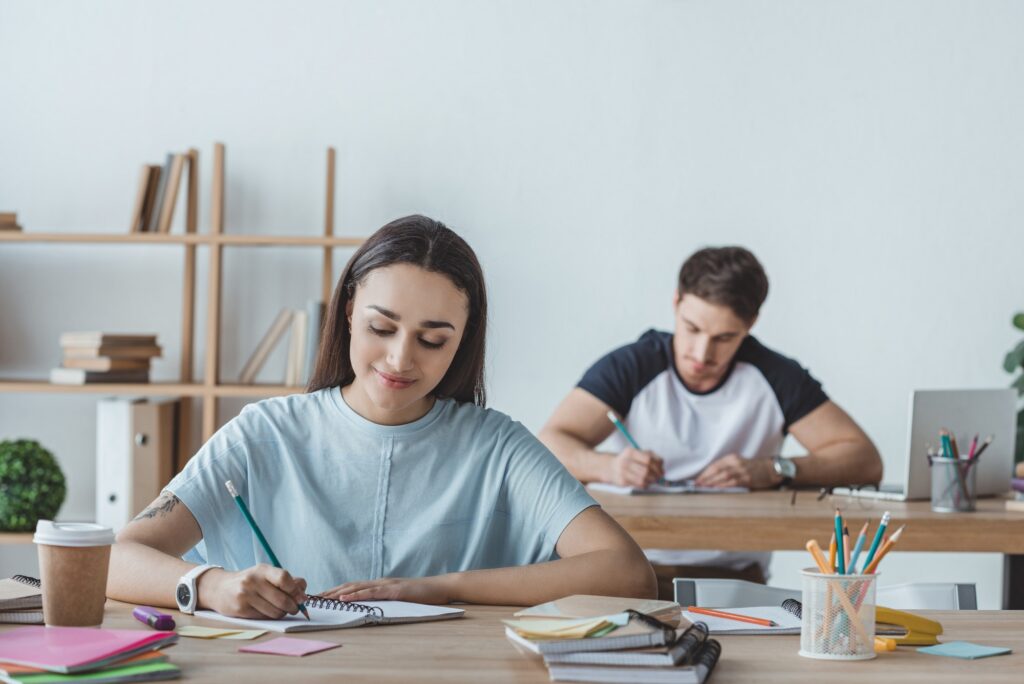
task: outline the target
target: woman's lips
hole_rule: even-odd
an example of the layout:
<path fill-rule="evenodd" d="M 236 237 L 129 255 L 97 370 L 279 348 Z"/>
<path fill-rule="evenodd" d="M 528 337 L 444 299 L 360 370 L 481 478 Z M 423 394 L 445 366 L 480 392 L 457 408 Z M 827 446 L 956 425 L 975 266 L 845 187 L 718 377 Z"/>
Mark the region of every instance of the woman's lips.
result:
<path fill-rule="evenodd" d="M 388 388 L 395 389 L 404 389 L 413 384 L 416 380 L 388 374 L 373 368 L 381 384 Z"/>

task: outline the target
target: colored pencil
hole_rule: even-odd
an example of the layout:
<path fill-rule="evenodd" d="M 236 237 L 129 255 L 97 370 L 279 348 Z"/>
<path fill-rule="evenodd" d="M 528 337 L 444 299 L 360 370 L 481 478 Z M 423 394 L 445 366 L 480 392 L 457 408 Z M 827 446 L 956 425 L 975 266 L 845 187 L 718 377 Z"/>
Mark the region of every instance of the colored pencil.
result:
<path fill-rule="evenodd" d="M 283 567 L 274 553 L 265 537 L 240 496 L 230 480 L 225 483 L 226 487 L 233 498 L 266 553 L 275 567 L 279 568 Z M 310 619 L 308 611 L 304 603 L 299 603 L 298 608 L 308 620 Z"/>
<path fill-rule="evenodd" d="M 979 458 L 981 454 L 992 442 L 994 438 L 994 435 L 989 435 L 974 454 L 974 459 Z"/>
<path fill-rule="evenodd" d="M 837 546 L 835 532 L 833 532 L 829 544 L 829 552 L 828 565 L 832 572 L 835 572 L 836 564 Z"/>
<path fill-rule="evenodd" d="M 858 536 L 854 546 L 848 566 L 849 566 L 849 574 L 855 574 L 855 566 L 866 540 L 866 534 L 869 526 L 870 520 L 865 522 Z"/>
<path fill-rule="evenodd" d="M 774 620 L 759 618 L 712 609 L 693 606 L 688 606 L 687 611 L 689 612 L 754 624 L 766 627 L 777 627 L 778 625 Z"/>
<path fill-rule="evenodd" d="M 879 526 L 868 552 L 865 562 L 865 568 L 874 558 L 885 534 L 886 529 L 890 521 L 891 517 L 890 512 L 886 511 L 883 515 Z M 865 571 L 863 574 L 867 574 Z"/>
<path fill-rule="evenodd" d="M 640 452 L 641 448 L 629 432 L 625 426 L 615 415 L 612 411 L 607 411 L 607 417 L 627 440 L 633 448 Z"/>
<path fill-rule="evenodd" d="M 835 528 L 835 534 L 838 547 L 836 556 L 837 570 L 837 574 L 846 574 L 846 555 L 843 532 L 843 522 L 840 510 L 837 506 L 835 510 L 835 516 L 834 520 Z"/>

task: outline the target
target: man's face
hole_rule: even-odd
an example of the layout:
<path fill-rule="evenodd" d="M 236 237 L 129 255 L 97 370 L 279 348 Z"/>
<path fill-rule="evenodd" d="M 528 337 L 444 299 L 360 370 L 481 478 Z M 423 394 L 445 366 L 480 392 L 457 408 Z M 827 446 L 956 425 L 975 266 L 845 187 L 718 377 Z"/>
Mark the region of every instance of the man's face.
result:
<path fill-rule="evenodd" d="M 723 376 L 738 348 L 752 326 L 740 318 L 727 306 L 714 304 L 689 293 L 680 296 L 677 291 L 673 301 L 675 317 L 674 339 L 673 344 L 676 368 L 687 386 L 698 391 L 706 391 L 714 387 Z"/>

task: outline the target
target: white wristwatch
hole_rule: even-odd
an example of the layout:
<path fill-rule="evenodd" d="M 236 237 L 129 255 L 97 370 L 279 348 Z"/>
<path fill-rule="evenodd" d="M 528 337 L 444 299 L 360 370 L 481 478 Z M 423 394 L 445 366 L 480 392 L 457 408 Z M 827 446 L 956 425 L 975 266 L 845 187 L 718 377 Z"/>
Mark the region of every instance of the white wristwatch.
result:
<path fill-rule="evenodd" d="M 176 601 L 180 611 L 187 614 L 193 614 L 197 604 L 198 593 L 196 586 L 198 578 L 204 573 L 211 569 L 222 569 L 222 566 L 207 564 L 194 567 L 179 579 L 176 589 L 175 595 Z"/>

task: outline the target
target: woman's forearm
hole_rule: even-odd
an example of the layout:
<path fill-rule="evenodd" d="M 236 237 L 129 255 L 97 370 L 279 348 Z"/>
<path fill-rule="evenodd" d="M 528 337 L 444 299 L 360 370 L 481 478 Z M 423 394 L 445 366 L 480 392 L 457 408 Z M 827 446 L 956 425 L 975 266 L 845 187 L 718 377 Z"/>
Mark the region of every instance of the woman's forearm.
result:
<path fill-rule="evenodd" d="M 451 602 L 500 605 L 533 605 L 574 594 L 585 594 L 647 598 L 655 598 L 657 593 L 656 579 L 652 568 L 642 554 L 628 553 L 616 549 L 592 551 L 575 556 L 533 565 L 452 573 L 434 578 L 443 587 Z"/>
<path fill-rule="evenodd" d="M 175 591 L 178 580 L 194 565 L 146 545 L 136 542 L 125 541 L 116 543 L 112 547 L 106 594 L 111 598 L 127 602 L 167 607 L 175 607 Z"/>

